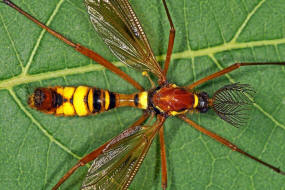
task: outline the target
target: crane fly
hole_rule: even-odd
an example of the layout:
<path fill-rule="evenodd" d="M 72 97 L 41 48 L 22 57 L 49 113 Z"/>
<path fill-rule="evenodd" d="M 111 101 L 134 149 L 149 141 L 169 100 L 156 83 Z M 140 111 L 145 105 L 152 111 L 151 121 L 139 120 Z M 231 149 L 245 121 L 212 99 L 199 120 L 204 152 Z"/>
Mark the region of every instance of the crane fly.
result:
<path fill-rule="evenodd" d="M 223 120 L 234 126 L 244 125 L 247 116 L 245 112 L 252 103 L 252 98 L 254 91 L 250 85 L 237 83 L 226 85 L 217 90 L 212 97 L 204 91 L 195 91 L 196 87 L 206 82 L 224 75 L 244 66 L 267 65 L 275 65 L 284 66 L 285 62 L 273 62 L 265 63 L 253 62 L 237 63 L 186 86 L 179 86 L 168 82 L 166 75 L 168 70 L 175 38 L 175 29 L 165 0 L 162 0 L 170 28 L 167 53 L 163 70 L 159 65 L 152 51 L 147 38 L 139 21 L 128 0 L 85 0 L 85 4 L 92 23 L 95 29 L 112 52 L 122 62 L 144 73 L 150 72 L 159 79 L 156 87 L 150 78 L 153 87 L 147 91 L 137 82 L 124 72 L 98 54 L 87 48 L 70 40 L 43 24 L 9 0 L 2 0 L 2 2 L 13 8 L 41 27 L 79 52 L 110 70 L 135 87 L 139 91 L 132 94 L 123 94 L 88 86 L 67 86 L 43 87 L 37 88 L 28 100 L 29 105 L 33 108 L 48 114 L 59 116 L 80 116 L 95 115 L 115 108 L 127 106 L 143 110 L 143 115 L 133 124 L 123 132 L 84 157 L 65 174 L 52 189 L 57 189 L 80 167 L 92 162 L 86 177 L 80 189 L 127 189 L 138 171 L 153 141 L 154 137 L 158 135 L 160 140 L 162 183 L 162 189 L 167 189 L 167 169 L 163 127 L 165 120 L 170 116 L 176 116 L 204 134 L 214 139 L 232 150 L 236 151 L 249 158 L 254 160 L 280 174 L 285 175 L 284 171 L 251 155 L 224 138 L 204 128 L 187 117 L 187 113 L 195 111 L 203 114 L 211 109 Z M 149 119 L 157 118 L 150 123 Z"/>

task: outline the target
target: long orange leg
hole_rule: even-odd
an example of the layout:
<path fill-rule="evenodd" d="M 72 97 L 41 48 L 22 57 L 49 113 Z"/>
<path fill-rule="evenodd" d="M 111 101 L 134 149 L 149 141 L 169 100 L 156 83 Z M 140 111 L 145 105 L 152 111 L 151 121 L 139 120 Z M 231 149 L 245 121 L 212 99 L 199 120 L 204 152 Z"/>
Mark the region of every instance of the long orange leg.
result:
<path fill-rule="evenodd" d="M 169 66 L 170 61 L 173 48 L 174 44 L 175 34 L 175 30 L 174 25 L 171 18 L 167 5 L 165 0 L 162 0 L 163 2 L 168 19 L 170 25 L 170 29 L 168 45 L 167 53 L 164 67 L 163 73 L 166 77 Z"/>
<path fill-rule="evenodd" d="M 6 4 L 25 16 L 32 21 L 51 34 L 73 48 L 80 53 L 92 59 L 106 68 L 115 73 L 122 78 L 131 84 L 140 91 L 143 91 L 144 89 L 143 87 L 128 75 L 117 67 L 108 61 L 98 54 L 91 50 L 79 44 L 73 42 L 50 28 L 32 16 L 28 13 L 24 11 L 16 5 L 9 0 L 2 0 L 2 2 Z"/>
<path fill-rule="evenodd" d="M 165 190 L 167 187 L 167 166 L 166 153 L 165 149 L 164 132 L 164 127 L 161 127 L 159 132 L 160 146 L 161 162 L 162 181 L 162 189 Z"/>
<path fill-rule="evenodd" d="M 109 141 L 107 142 L 95 150 L 84 157 L 80 160 L 79 160 L 77 164 L 72 167 L 58 182 L 52 189 L 52 190 L 56 190 L 72 175 L 79 167 L 83 166 L 97 158 L 102 152 L 109 143 L 111 141 Z M 145 112 L 136 122 L 132 124 L 129 128 L 135 127 L 143 123 L 149 116 L 149 114 Z"/>
<path fill-rule="evenodd" d="M 199 85 L 203 83 L 218 77 L 228 73 L 241 67 L 242 66 L 246 66 L 263 65 L 281 65 L 285 66 L 285 62 L 278 62 L 264 63 L 258 62 L 260 63 L 256 63 L 252 62 L 254 63 L 236 63 L 220 71 L 210 75 L 191 84 L 185 87 L 185 88 L 190 90 Z"/>
<path fill-rule="evenodd" d="M 236 151 L 244 155 L 249 158 L 258 162 L 265 166 L 266 166 L 278 173 L 285 175 L 285 172 L 280 170 L 280 169 L 269 164 L 253 156 L 237 147 L 237 146 L 224 138 L 202 127 L 186 117 L 185 115 L 182 115 L 178 117 L 183 120 L 196 129 L 206 135 L 210 137 L 224 145 L 231 149 L 232 151 Z"/>

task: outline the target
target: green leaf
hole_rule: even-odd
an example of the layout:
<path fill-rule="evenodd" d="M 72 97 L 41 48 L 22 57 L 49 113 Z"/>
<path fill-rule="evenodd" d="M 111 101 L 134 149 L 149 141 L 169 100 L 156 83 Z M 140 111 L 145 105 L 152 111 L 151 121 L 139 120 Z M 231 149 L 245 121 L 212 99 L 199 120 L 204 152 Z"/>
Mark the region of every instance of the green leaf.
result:
<path fill-rule="evenodd" d="M 0 189 L 50 189 L 79 159 L 122 131 L 139 117 L 142 111 L 130 108 L 122 108 L 91 117 L 56 117 L 37 112 L 27 106 L 27 97 L 36 87 L 62 85 L 89 85 L 124 93 L 136 92 L 132 86 L 53 37 L 7 6 L 0 4 L 0 176 Z M 169 81 L 184 86 L 237 62 L 268 62 L 285 61 L 285 19 L 284 14 L 285 0 L 245 0 L 241 1 L 229 0 L 203 1 L 197 0 L 189 1 L 167 1 L 176 29 L 176 36 L 173 57 L 168 76 Z M 249 189 L 285 189 L 285 178 L 269 169 L 225 147 L 197 131 L 177 118 L 169 118 L 165 125 L 168 172 L 168 189 Z M 226 84 L 237 82 L 250 84 L 256 91 L 255 103 L 250 113 L 250 120 L 246 126 L 235 128 L 223 121 L 211 111 L 206 114 L 193 113 L 190 117 L 208 129 L 230 140 L 246 151 L 271 164 L 285 170 L 285 68 L 276 66 L 257 66 L 243 68 L 199 86 L 198 90 L 206 91 L 211 95 L 218 89 Z M 65 36 L 92 49 L 117 65 L 149 89 L 149 82 L 137 71 L 130 69 L 118 62 L 94 31 L 82 1 L 68 0 L 32 0 L 26 1 L 14 0 L 17 4 L 37 18 Z M 131 2 L 141 22 L 158 59 L 163 63 L 168 43 L 169 24 L 161 1 L 146 1 L 132 0 Z M 155 140 L 130 189 L 160 189 L 160 164 L 159 143 Z M 67 180 L 62 189 L 79 189 L 88 168 L 83 167 Z"/>

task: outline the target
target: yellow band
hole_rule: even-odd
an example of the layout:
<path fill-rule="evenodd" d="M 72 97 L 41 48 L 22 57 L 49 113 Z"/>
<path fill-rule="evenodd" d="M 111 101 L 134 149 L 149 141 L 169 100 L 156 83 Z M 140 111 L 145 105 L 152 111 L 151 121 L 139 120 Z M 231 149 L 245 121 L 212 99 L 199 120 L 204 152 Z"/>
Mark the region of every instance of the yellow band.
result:
<path fill-rule="evenodd" d="M 105 110 L 108 110 L 110 102 L 110 96 L 108 91 L 106 89 L 105 94 Z"/>
<path fill-rule="evenodd" d="M 75 87 L 64 87 L 63 92 L 63 97 L 69 101 L 73 96 L 75 89 Z"/>
<path fill-rule="evenodd" d="M 147 109 L 148 105 L 148 92 L 144 91 L 146 92 L 141 92 L 139 95 L 139 100 L 138 103 L 139 101 L 139 106 L 138 107 L 142 109 Z"/>
<path fill-rule="evenodd" d="M 93 90 L 91 89 L 88 94 L 88 105 L 90 112 L 93 112 L 94 109 L 93 104 Z"/>
<path fill-rule="evenodd" d="M 67 116 L 74 116 L 75 115 L 75 111 L 73 105 L 69 102 L 65 102 L 65 104 L 64 102 L 62 106 L 61 106 L 63 110 L 64 115 Z"/>
<path fill-rule="evenodd" d="M 195 94 L 194 95 L 194 103 L 193 108 L 196 108 L 198 106 L 199 100 L 198 96 Z"/>
<path fill-rule="evenodd" d="M 87 115 L 89 111 L 86 104 L 85 99 L 85 98 L 87 95 L 89 88 L 90 87 L 83 86 L 79 86 L 74 93 L 73 100 L 73 104 L 76 112 L 79 116 L 83 116 Z"/>

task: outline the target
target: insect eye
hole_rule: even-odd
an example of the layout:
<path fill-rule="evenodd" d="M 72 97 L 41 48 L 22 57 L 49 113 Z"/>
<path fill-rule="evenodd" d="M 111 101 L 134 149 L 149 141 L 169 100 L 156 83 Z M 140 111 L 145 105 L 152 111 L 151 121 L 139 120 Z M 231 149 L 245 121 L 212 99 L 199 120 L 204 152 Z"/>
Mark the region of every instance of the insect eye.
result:
<path fill-rule="evenodd" d="M 197 110 L 201 113 L 206 113 L 209 109 L 208 101 L 209 97 L 209 96 L 206 92 L 202 92 L 198 94 L 199 101 L 198 102 Z"/>

